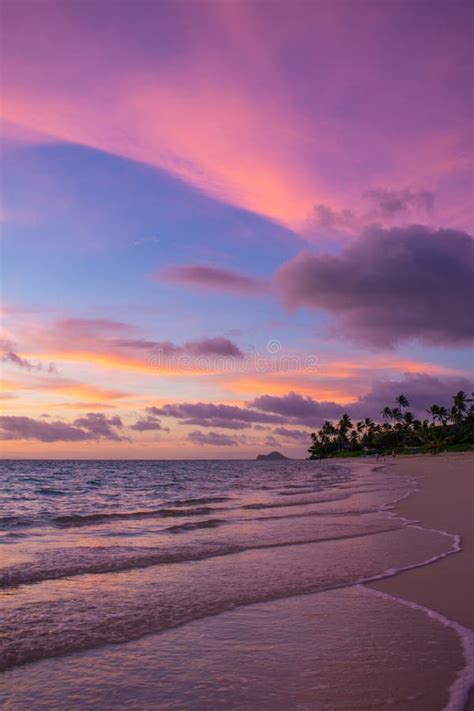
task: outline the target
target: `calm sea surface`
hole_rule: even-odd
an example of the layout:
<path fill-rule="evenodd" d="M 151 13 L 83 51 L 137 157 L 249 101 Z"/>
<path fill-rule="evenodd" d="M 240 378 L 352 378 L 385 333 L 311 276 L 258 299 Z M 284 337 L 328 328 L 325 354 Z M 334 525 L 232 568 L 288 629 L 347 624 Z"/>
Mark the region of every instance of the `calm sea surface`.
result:
<path fill-rule="evenodd" d="M 272 462 L 224 461 L 99 461 L 7 461 L 0 464 L 0 690 L 6 709 L 205 709 L 218 708 L 241 709 L 442 709 L 455 702 L 449 692 L 465 662 L 457 633 L 424 612 L 368 590 L 361 582 L 447 554 L 453 547 L 451 537 L 417 527 L 391 513 L 390 507 L 414 487 L 408 478 L 341 465 L 302 461 Z"/>

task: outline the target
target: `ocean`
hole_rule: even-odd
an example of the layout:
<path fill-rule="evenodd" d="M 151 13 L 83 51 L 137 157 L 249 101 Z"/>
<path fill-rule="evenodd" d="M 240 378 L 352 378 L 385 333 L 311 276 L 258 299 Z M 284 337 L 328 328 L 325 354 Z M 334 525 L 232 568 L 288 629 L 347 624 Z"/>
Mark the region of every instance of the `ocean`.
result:
<path fill-rule="evenodd" d="M 0 475 L 0 692 L 5 710 L 36 709 L 375 709 L 412 710 L 461 709 L 465 700 L 468 651 L 462 630 L 431 611 L 370 589 L 364 584 L 451 554 L 460 547 L 456 536 L 423 528 L 394 514 L 393 505 L 413 490 L 413 480 L 363 466 L 307 461 L 23 461 L 2 461 Z"/>

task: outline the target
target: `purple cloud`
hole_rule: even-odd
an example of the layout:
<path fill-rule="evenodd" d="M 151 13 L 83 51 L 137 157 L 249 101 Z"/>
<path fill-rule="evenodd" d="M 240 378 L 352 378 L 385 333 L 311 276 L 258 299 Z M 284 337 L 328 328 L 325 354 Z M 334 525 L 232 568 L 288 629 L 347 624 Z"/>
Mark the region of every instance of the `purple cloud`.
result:
<path fill-rule="evenodd" d="M 65 334 L 68 333 L 75 338 L 88 338 L 94 335 L 99 337 L 105 334 L 112 336 L 122 333 L 126 334 L 132 330 L 136 330 L 135 328 L 126 323 L 109 319 L 91 318 L 93 319 L 83 318 L 70 318 L 61 320 L 57 324 L 58 329 Z"/>
<path fill-rule="evenodd" d="M 228 338 L 220 337 L 214 338 L 204 338 L 200 340 L 186 342 L 183 347 L 183 350 L 197 356 L 219 356 L 243 358 L 244 356 L 243 352 L 231 341 Z"/>
<path fill-rule="evenodd" d="M 310 431 L 289 429 L 282 427 L 278 427 L 273 430 L 273 434 L 282 437 L 286 439 L 290 439 L 295 440 L 298 442 L 308 442 L 310 435 Z"/>
<path fill-rule="evenodd" d="M 365 195 L 375 206 L 382 216 L 393 216 L 411 209 L 422 210 L 429 212 L 433 209 L 434 203 L 434 197 L 432 193 L 427 191 L 413 191 L 408 189 L 398 190 L 379 189 L 367 191 Z"/>
<path fill-rule="evenodd" d="M 268 290 L 268 285 L 265 280 L 247 276 L 235 271 L 209 265 L 190 265 L 188 266 L 176 266 L 168 267 L 158 272 L 153 278 L 171 283 L 214 291 L 234 293 L 245 295 L 253 295 L 262 293 Z"/>
<path fill-rule="evenodd" d="M 286 418 L 276 414 L 271 414 L 237 406 L 209 403 L 184 403 L 167 404 L 159 408 L 155 407 L 148 408 L 147 412 L 153 416 L 163 416 L 176 418 L 182 420 L 182 424 L 191 424 L 206 427 L 217 427 L 233 429 L 242 429 L 250 426 L 254 423 L 268 423 L 275 424 L 288 422 Z"/>
<path fill-rule="evenodd" d="M 209 445 L 214 446 L 238 446 L 239 442 L 237 439 L 220 433 L 212 432 L 204 433 L 197 430 L 189 433 L 187 437 L 192 443 L 201 446 Z"/>
<path fill-rule="evenodd" d="M 318 427 L 326 420 L 339 419 L 345 411 L 356 420 L 368 416 L 380 422 L 381 410 L 386 406 L 395 406 L 395 398 L 402 393 L 408 398 L 411 410 L 417 417 L 424 418 L 429 407 L 433 404 L 448 406 L 452 405 L 452 395 L 460 390 L 470 393 L 474 388 L 474 384 L 466 378 L 458 377 L 441 378 L 426 374 L 407 374 L 397 380 L 385 380 L 375 381 L 369 391 L 355 402 L 344 404 L 320 401 L 293 393 L 282 396 L 261 396 L 249 404 L 250 407 L 281 414 L 286 414 L 288 423 L 301 424 L 314 428 Z M 285 427 L 278 427 L 273 430 L 273 434 L 304 440 L 308 435 L 300 430 L 290 430 Z"/>
<path fill-rule="evenodd" d="M 123 429 L 123 424 L 119 416 L 107 417 L 100 413 L 89 413 L 85 416 L 78 418 L 71 424 L 60 421 L 61 420 L 44 422 L 45 414 L 40 416 L 44 419 L 38 420 L 22 416 L 0 416 L 0 439 L 34 439 L 45 442 L 64 441 L 81 441 L 103 439 L 115 441 L 122 441 L 127 438 L 118 435 L 115 429 Z"/>
<path fill-rule="evenodd" d="M 321 230 L 331 232 L 353 232 L 360 229 L 363 224 L 363 219 L 352 211 L 348 209 L 336 210 L 324 204 L 317 204 L 314 207 L 307 221 L 305 231 L 311 233 L 317 230 Z"/>
<path fill-rule="evenodd" d="M 474 295 L 474 268 L 473 239 L 466 233 L 453 230 L 433 231 L 425 227 L 415 225 L 391 230 L 372 229 L 351 243 L 339 255 L 302 253 L 279 269 L 274 279 L 287 304 L 292 307 L 304 306 L 329 312 L 338 319 L 341 333 L 361 342 L 377 346 L 390 346 L 407 339 L 417 339 L 431 345 L 466 346 L 474 335 L 474 324 L 467 305 L 471 303 Z"/>
<path fill-rule="evenodd" d="M 194 417 L 182 421 L 178 424 L 185 425 L 193 425 L 203 427 L 214 427 L 238 430 L 244 429 L 250 427 L 249 423 L 240 420 L 232 419 L 228 419 L 221 417 L 202 418 Z"/>
<path fill-rule="evenodd" d="M 0 434 L 0 439 L 6 440 L 13 439 L 35 439 L 43 442 L 66 441 L 81 441 L 94 439 L 93 435 L 90 431 L 86 431 L 82 429 L 60 421 L 46 422 L 23 416 L 0 416 L 0 427 L 2 431 Z"/>
<path fill-rule="evenodd" d="M 402 393 L 408 398 L 410 405 L 410 410 L 423 419 L 426 415 L 426 411 L 433 403 L 447 407 L 452 405 L 452 395 L 461 390 L 470 393 L 474 388 L 473 382 L 465 378 L 459 377 L 449 377 L 441 378 L 426 374 L 413 374 L 409 373 L 399 380 L 383 380 L 374 382 L 369 392 L 360 398 L 358 402 L 347 406 L 347 410 L 356 417 L 369 416 L 380 419 L 380 413 L 384 406 L 394 406 L 396 397 Z"/>
<path fill-rule="evenodd" d="M 169 432 L 169 428 L 164 428 L 161 424 L 159 420 L 153 417 L 149 416 L 148 417 L 139 419 L 139 420 L 130 426 L 130 429 L 140 432 L 147 431 L 164 431 Z"/>
<path fill-rule="evenodd" d="M 34 363 L 31 361 L 18 355 L 14 350 L 14 345 L 12 342 L 5 339 L 0 339 L 0 348 L 1 354 L 0 358 L 1 362 L 14 365 L 25 370 L 32 371 L 45 371 L 54 374 L 58 373 L 56 367 L 51 362 L 48 366 L 44 366 L 41 362 Z"/>
<path fill-rule="evenodd" d="M 320 237 L 322 233 L 347 233 L 357 235 L 377 224 L 393 225 L 394 221 L 406 218 L 407 213 L 413 215 L 420 213 L 430 213 L 434 206 L 434 195 L 428 191 L 416 191 L 409 189 L 374 189 L 365 192 L 363 198 L 369 203 L 369 207 L 359 212 L 344 208 L 338 210 L 324 204 L 318 204 L 314 206 L 304 226 L 303 231 L 312 237 Z"/>
<path fill-rule="evenodd" d="M 151 351 L 158 352 L 167 357 L 183 355 L 197 356 L 219 356 L 243 358 L 244 355 L 237 345 L 227 338 L 223 337 L 205 338 L 194 341 L 188 341 L 181 346 L 169 341 L 154 341 L 143 339 L 115 339 L 111 341 L 111 345 L 121 348 L 130 350 Z"/>
<path fill-rule="evenodd" d="M 105 319 L 69 319 L 57 322 L 55 336 L 59 336 L 60 344 L 79 344 L 100 352 L 121 352 L 125 351 L 141 358 L 145 356 L 158 353 L 168 358 L 182 355 L 197 356 L 218 356 L 243 358 L 244 354 L 234 342 L 225 337 L 205 337 L 195 340 L 190 340 L 181 345 L 166 340 L 158 341 L 142 337 L 136 327 L 122 322 Z"/>
<path fill-rule="evenodd" d="M 344 412 L 344 408 L 338 403 L 322 401 L 318 402 L 309 396 L 305 397 L 297 393 L 291 392 L 284 396 L 278 396 L 266 395 L 260 396 L 248 404 L 248 408 L 254 408 L 262 411 L 279 415 L 285 418 L 286 423 L 305 424 L 309 426 L 315 426 L 325 419 L 330 419 L 338 417 Z"/>
<path fill-rule="evenodd" d="M 6 351 L 1 357 L 2 362 L 12 364 L 24 369 L 29 370 L 35 370 L 38 368 L 32 362 L 19 356 L 19 355 L 12 351 Z"/>
<path fill-rule="evenodd" d="M 124 438 L 118 435 L 115 430 L 116 428 L 121 429 L 123 428 L 123 424 L 119 416 L 107 417 L 101 413 L 86 413 L 88 414 L 73 421 L 73 425 L 89 432 L 93 438 L 104 438 L 116 441 L 122 441 Z"/>

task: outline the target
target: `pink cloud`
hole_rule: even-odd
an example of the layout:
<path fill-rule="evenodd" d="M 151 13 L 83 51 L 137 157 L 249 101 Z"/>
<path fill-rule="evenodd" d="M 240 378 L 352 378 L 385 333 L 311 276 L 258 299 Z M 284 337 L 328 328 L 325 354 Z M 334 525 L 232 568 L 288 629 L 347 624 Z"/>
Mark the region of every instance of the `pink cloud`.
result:
<path fill-rule="evenodd" d="M 414 193 L 446 184 L 444 205 L 460 218 L 468 194 L 466 154 L 470 146 L 470 45 L 468 4 L 457 4 L 455 10 L 442 3 L 436 6 L 382 3 L 363 13 L 354 3 L 278 3 L 224 3 L 142 3 L 138 9 L 132 2 L 75 4 L 73 13 L 58 3 L 8 2 L 3 9 L 3 115 L 11 124 L 161 167 L 212 196 L 299 229 L 317 203 L 337 211 L 357 209 L 362 191 L 376 185 L 409 186 Z M 102 30 L 113 8 L 114 25 L 106 34 Z M 403 35 L 403 54 L 399 49 Z"/>
<path fill-rule="evenodd" d="M 248 276 L 235 271 L 208 265 L 190 265 L 186 266 L 176 266 L 168 267 L 158 272 L 153 276 L 157 280 L 174 284 L 198 288 L 206 290 L 251 295 L 263 293 L 268 290 L 268 283 L 264 280 Z"/>
<path fill-rule="evenodd" d="M 26 329 L 23 337 L 28 338 L 34 337 L 35 348 L 39 349 L 58 360 L 76 360 L 105 366 L 156 372 L 181 372 L 189 375 L 218 367 L 219 358 L 242 359 L 245 355 L 235 342 L 224 336 L 210 337 L 206 336 L 179 344 L 165 340 L 155 340 L 149 337 L 140 329 L 126 323 L 105 319 L 70 318 L 43 325 L 35 324 Z"/>

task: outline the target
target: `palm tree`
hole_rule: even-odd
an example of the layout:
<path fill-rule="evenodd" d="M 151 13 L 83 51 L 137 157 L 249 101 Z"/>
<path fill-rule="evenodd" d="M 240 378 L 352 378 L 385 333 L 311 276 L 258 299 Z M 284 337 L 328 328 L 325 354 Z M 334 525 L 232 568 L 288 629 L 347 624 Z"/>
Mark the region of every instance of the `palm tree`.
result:
<path fill-rule="evenodd" d="M 435 404 L 425 411 L 431 416 L 433 423 L 440 417 L 440 406 L 439 406 Z"/>
<path fill-rule="evenodd" d="M 336 435 L 337 431 L 333 424 L 329 421 L 328 420 L 324 422 L 322 427 L 321 432 L 325 438 L 329 439 L 335 435 Z"/>
<path fill-rule="evenodd" d="M 430 424 L 428 420 L 424 420 L 417 429 L 417 436 L 429 451 L 436 454 L 446 445 L 447 439 L 445 429 L 441 427 L 437 427 L 432 424 Z"/>
<path fill-rule="evenodd" d="M 396 399 L 396 401 L 400 409 L 404 408 L 409 407 L 409 402 L 405 396 L 403 395 L 399 395 Z"/>
<path fill-rule="evenodd" d="M 358 434 L 357 432 L 354 428 L 351 432 L 350 438 L 350 442 L 351 446 L 353 449 L 357 449 L 359 443 Z"/>
<path fill-rule="evenodd" d="M 342 428 L 347 431 L 348 430 L 352 428 L 352 421 L 350 417 L 347 413 L 344 413 L 339 422 L 339 428 L 343 427 Z"/>
<path fill-rule="evenodd" d="M 438 411 L 438 417 L 443 426 L 445 426 L 447 421 L 449 418 L 449 414 L 447 408 L 443 406 L 439 406 Z"/>
<path fill-rule="evenodd" d="M 338 426 L 339 438 L 342 449 L 347 441 L 347 434 L 352 427 L 352 422 L 350 416 L 345 412 L 339 421 Z"/>
<path fill-rule="evenodd" d="M 448 445 L 459 445 L 463 448 L 471 449 L 474 444 L 474 392 L 470 398 L 465 391 L 458 391 L 453 397 L 453 405 L 449 408 L 434 404 L 426 411 L 431 418 L 421 421 L 415 418 L 413 413 L 407 409 L 409 405 L 408 399 L 403 394 L 396 397 L 396 407 L 384 407 L 381 413 L 383 419 L 376 423 L 369 416 L 353 424 L 349 415 L 345 413 L 337 423 L 326 421 L 318 432 L 311 435 L 312 445 L 309 451 L 311 459 L 337 455 L 337 451 L 348 450 L 358 451 L 362 448 L 375 447 L 379 449 L 391 449 L 395 447 L 423 444 L 426 449 L 435 453 Z"/>
<path fill-rule="evenodd" d="M 464 391 L 458 391 L 453 397 L 454 408 L 456 409 L 458 421 L 462 421 L 463 416 L 467 409 L 468 398 L 467 395 Z"/>
<path fill-rule="evenodd" d="M 399 423 L 402 420 L 403 416 L 402 412 L 400 408 L 393 408 L 392 411 L 392 418 L 395 422 Z"/>

